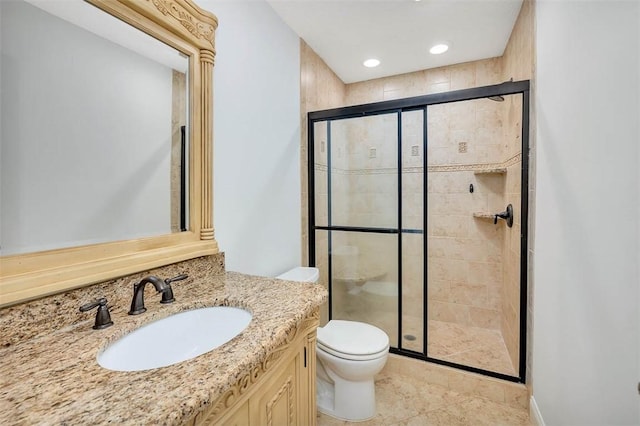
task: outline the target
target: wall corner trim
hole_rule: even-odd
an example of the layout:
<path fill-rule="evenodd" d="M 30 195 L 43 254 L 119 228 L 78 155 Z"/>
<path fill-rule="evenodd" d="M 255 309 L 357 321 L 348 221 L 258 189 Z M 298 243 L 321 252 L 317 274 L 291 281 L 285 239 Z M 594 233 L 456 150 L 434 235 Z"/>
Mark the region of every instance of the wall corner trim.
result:
<path fill-rule="evenodd" d="M 546 426 L 541 413 L 533 395 L 530 398 L 529 411 L 529 415 L 531 423 L 535 426 Z"/>

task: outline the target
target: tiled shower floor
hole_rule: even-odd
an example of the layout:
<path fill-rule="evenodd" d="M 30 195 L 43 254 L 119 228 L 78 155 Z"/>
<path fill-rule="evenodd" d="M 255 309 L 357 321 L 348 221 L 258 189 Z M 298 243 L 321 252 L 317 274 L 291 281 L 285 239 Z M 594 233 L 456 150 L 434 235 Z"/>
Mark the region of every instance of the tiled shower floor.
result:
<path fill-rule="evenodd" d="M 513 365 L 500 331 L 433 320 L 428 320 L 428 345 L 427 352 L 429 357 L 492 371 L 504 374 L 515 376 L 517 372 Z M 422 352 L 423 348 L 422 336 L 422 319 L 412 320 L 406 317 L 403 326 L 403 347 L 407 349 Z M 407 335 L 416 337 L 415 341 L 406 339 Z M 396 342 L 395 334 L 389 338 Z"/>
<path fill-rule="evenodd" d="M 500 331 L 468 326 L 445 322 L 430 320 L 428 331 L 428 356 L 439 359 L 484 369 L 504 374 L 515 376 L 517 372 L 513 366 Z"/>
<path fill-rule="evenodd" d="M 517 372 L 512 363 L 500 331 L 433 320 L 428 320 L 428 344 L 427 353 L 429 357 L 492 371 L 503 374 L 515 376 Z M 385 330 L 389 336 L 392 347 L 397 345 L 397 317 L 395 313 L 375 311 L 364 311 L 350 307 L 336 313 L 334 318 L 367 322 Z M 422 318 L 403 316 L 403 348 L 421 353 L 423 349 L 422 330 Z M 405 337 L 416 337 L 413 341 Z"/>

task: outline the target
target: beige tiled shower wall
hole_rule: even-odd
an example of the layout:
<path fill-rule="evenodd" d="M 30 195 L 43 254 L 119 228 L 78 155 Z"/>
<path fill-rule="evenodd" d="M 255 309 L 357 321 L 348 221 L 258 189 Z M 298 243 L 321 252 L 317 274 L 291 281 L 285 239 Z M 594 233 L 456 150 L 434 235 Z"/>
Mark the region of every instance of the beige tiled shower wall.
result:
<path fill-rule="evenodd" d="M 474 173 L 485 165 L 501 164 L 504 155 L 502 120 L 504 104 L 485 99 L 447 104 L 435 105 L 428 108 L 428 203 L 428 215 L 430 226 L 427 231 L 428 257 L 429 319 L 482 328 L 500 329 L 502 316 L 501 290 L 503 270 L 501 249 L 504 231 L 503 224 L 494 225 L 489 219 L 473 217 L 474 213 L 490 214 L 502 211 L 504 202 L 504 178 L 500 175 Z"/>
<path fill-rule="evenodd" d="M 387 228 L 397 228 L 397 118 L 394 114 L 333 121 L 331 130 L 332 162 L 332 225 Z M 385 247 L 385 239 L 376 237 L 369 234 L 344 233 L 341 243 L 332 245 L 339 253 L 343 252 L 350 262 L 342 262 L 345 268 L 340 268 L 340 261 L 333 270 L 337 285 L 349 285 L 353 282 L 361 283 L 371 280 L 394 280 L 397 275 L 397 261 L 393 256 L 389 256 L 389 249 Z M 355 255 L 349 254 L 355 250 Z"/>
<path fill-rule="evenodd" d="M 531 90 L 535 92 L 535 0 L 524 0 L 522 7 L 502 58 L 503 80 L 531 80 Z M 533 248 L 535 207 L 535 167 L 536 147 L 534 130 L 536 116 L 535 112 L 534 97 L 531 95 L 529 117 L 529 208 L 528 245 Z M 526 379 L 527 387 L 532 390 L 531 372 L 533 367 L 531 354 L 533 330 L 533 283 L 532 270 L 533 250 L 528 250 L 528 283 L 527 330 Z M 505 234 L 504 255 L 504 262 L 512 267 L 505 271 L 505 286 L 508 280 L 514 279 L 514 274 L 520 274 L 520 246 L 513 241 L 520 232 L 520 212 L 516 211 L 517 224 L 511 229 L 511 238 Z M 520 199 L 514 195 L 521 195 L 520 163 L 510 166 L 507 172 L 507 201 L 519 207 Z M 504 323 L 518 324 L 512 320 L 519 314 L 519 295 L 509 291 L 505 288 L 505 293 L 503 299 Z M 519 354 L 518 339 L 518 331 L 503 325 L 503 334 L 507 348 L 515 366 Z M 505 121 L 505 128 L 513 130 L 521 111 L 513 109 Z M 517 143 L 514 138 L 509 138 L 507 150 L 514 150 Z"/>
<path fill-rule="evenodd" d="M 308 230 L 309 217 L 308 206 L 308 187 L 307 154 L 308 141 L 307 128 L 307 113 L 341 106 L 345 105 L 345 85 L 314 51 L 301 39 L 300 44 L 300 62 L 301 74 L 300 78 L 301 116 L 301 145 L 300 149 L 301 179 L 301 188 L 302 192 L 301 199 L 302 223 L 301 228 L 302 242 L 301 265 L 308 265 L 308 243 L 309 239 Z M 326 265 L 327 244 L 326 233 L 322 233 L 316 241 L 316 253 L 324 253 L 324 257 L 317 258 L 317 265 L 321 271 L 320 283 L 327 287 Z M 316 184 L 316 190 L 325 195 L 325 204 L 327 191 L 326 184 L 326 150 L 323 158 L 320 154 L 321 147 L 317 146 L 315 156 L 317 161 L 315 167 L 319 169 L 324 179 L 318 178 Z M 327 303 L 321 310 L 321 325 L 325 324 L 328 318 Z M 321 183 L 325 182 L 324 188 Z"/>
<path fill-rule="evenodd" d="M 488 60 L 477 61 L 420 71 L 346 85 L 345 105 L 355 105 L 395 99 L 436 93 L 487 85 L 496 84 L 502 81 L 501 58 L 493 58 Z"/>
<path fill-rule="evenodd" d="M 429 159 L 428 184 L 429 227 L 427 231 L 429 251 L 429 318 L 486 328 L 501 329 L 502 244 L 503 230 L 487 221 L 472 218 L 474 212 L 500 211 L 503 207 L 504 180 L 492 175 L 477 177 L 472 170 L 475 165 L 503 162 L 502 124 L 503 104 L 485 100 L 480 100 L 429 107 Z M 500 83 L 501 79 L 500 59 L 485 60 L 347 85 L 346 104 L 359 104 Z M 422 179 L 412 179 L 412 173 L 422 178 L 422 151 L 419 157 L 403 156 L 407 161 L 403 166 L 403 178 L 405 211 L 414 211 L 423 202 L 415 195 L 421 191 Z M 423 283 L 406 273 L 403 278 L 405 289 L 409 294 L 419 294 Z M 403 226 L 410 224 L 421 229 L 421 211 L 412 218 L 403 217 Z M 474 184 L 474 194 L 469 192 L 469 184 Z M 457 170 L 448 170 L 450 165 L 457 165 Z M 418 274 L 423 272 L 418 268 L 413 268 Z M 411 149 L 410 142 L 403 148 Z M 406 198 L 415 200 L 415 206 Z"/>
<path fill-rule="evenodd" d="M 501 307 L 502 261 L 501 250 L 504 227 L 500 224 L 495 226 L 490 220 L 474 218 L 473 212 L 489 212 L 489 203 L 494 204 L 501 202 L 503 183 L 494 176 L 474 175 L 473 171 L 458 171 L 454 172 L 429 172 L 428 202 L 430 227 L 427 232 L 428 254 L 428 319 L 492 329 L 501 329 Z M 469 184 L 474 184 L 474 193 L 469 192 Z"/>
<path fill-rule="evenodd" d="M 172 95 L 171 130 L 171 180 L 170 184 L 171 198 L 171 232 L 180 232 L 181 182 L 181 126 L 186 125 L 187 114 L 186 97 L 186 74 L 175 70 L 172 70 Z"/>
<path fill-rule="evenodd" d="M 395 114 L 389 114 L 334 121 L 331 128 L 332 174 L 336 178 L 332 182 L 332 199 L 332 225 L 379 227 L 397 227 L 397 119 Z M 341 179 L 343 183 L 342 187 L 338 184 Z"/>
<path fill-rule="evenodd" d="M 508 165 L 504 177 L 505 185 L 504 192 L 505 206 L 510 203 L 513 207 L 514 219 L 512 228 L 505 227 L 502 245 L 503 272 L 501 294 L 502 309 L 501 330 L 506 346 L 514 368 L 518 366 L 519 351 L 520 291 L 520 270 L 521 200 L 521 180 L 522 162 L 520 154 L 521 149 L 522 115 L 522 100 L 520 95 L 507 96 L 504 103 L 507 107 L 504 112 L 504 130 L 503 137 Z"/>

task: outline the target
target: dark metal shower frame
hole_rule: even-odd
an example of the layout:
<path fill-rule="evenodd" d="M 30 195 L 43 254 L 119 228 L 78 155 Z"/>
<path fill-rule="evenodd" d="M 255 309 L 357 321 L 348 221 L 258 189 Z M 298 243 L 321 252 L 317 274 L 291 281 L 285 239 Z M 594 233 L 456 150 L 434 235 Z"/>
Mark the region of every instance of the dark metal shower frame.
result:
<path fill-rule="evenodd" d="M 323 230 L 328 232 L 328 287 L 331 295 L 332 280 L 331 231 L 398 234 L 398 348 L 391 348 L 390 352 L 418 359 L 510 381 L 524 383 L 526 375 L 527 307 L 528 233 L 529 155 L 529 119 L 530 81 L 520 81 L 407 98 L 312 112 L 308 112 L 308 162 L 309 264 L 314 266 L 316 254 L 315 245 L 316 231 Z M 499 96 L 522 94 L 522 130 L 521 202 L 520 206 L 521 224 L 520 247 L 520 284 L 519 365 L 518 376 L 512 376 L 470 366 L 429 357 L 427 353 L 428 334 L 427 329 L 428 307 L 427 287 L 428 277 L 427 261 L 428 239 L 423 237 L 423 278 L 424 282 L 423 311 L 423 353 L 402 348 L 402 234 L 407 233 L 423 233 L 427 226 L 427 149 L 428 135 L 427 131 L 428 119 L 427 106 Z M 338 226 L 333 226 L 331 220 L 331 121 L 335 120 L 396 113 L 398 117 L 398 219 L 397 228 L 385 228 Z M 423 230 L 407 229 L 402 228 L 402 112 L 423 110 Z M 327 122 L 328 216 L 327 226 L 315 226 L 315 216 L 314 123 Z M 332 317 L 332 300 L 329 296 L 329 317 Z"/>
<path fill-rule="evenodd" d="M 186 133 L 186 126 L 180 126 L 181 137 L 180 158 L 180 231 L 183 232 L 187 231 L 187 226 L 186 219 L 187 213 L 186 209 L 187 203 L 187 169 L 186 171 L 187 163 L 186 156 L 187 152 Z"/>

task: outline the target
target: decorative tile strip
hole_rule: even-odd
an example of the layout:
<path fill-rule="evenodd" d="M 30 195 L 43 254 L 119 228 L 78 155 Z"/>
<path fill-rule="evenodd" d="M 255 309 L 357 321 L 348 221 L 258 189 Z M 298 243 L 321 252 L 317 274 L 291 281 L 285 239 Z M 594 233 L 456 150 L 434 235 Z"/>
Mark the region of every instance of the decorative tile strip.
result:
<path fill-rule="evenodd" d="M 474 171 L 474 174 L 503 174 L 507 172 L 507 168 L 495 168 L 491 169 L 486 169 L 478 170 Z"/>
<path fill-rule="evenodd" d="M 503 164 L 504 167 L 509 167 L 518 163 L 522 161 L 522 155 L 523 154 L 519 153 L 509 158 L 511 159 L 506 160 Z"/>
<path fill-rule="evenodd" d="M 432 165 L 427 167 L 427 172 L 465 172 L 467 171 L 480 172 L 507 168 L 521 162 L 521 153 L 518 153 L 502 163 L 480 163 L 460 164 Z M 362 175 L 385 174 L 397 174 L 397 168 L 356 169 L 345 169 L 332 167 L 332 173 L 342 175 Z M 415 173 L 423 173 L 423 167 L 402 167 L 402 174 Z M 328 169 L 326 165 L 315 163 L 315 170 L 320 171 L 327 171 Z"/>
<path fill-rule="evenodd" d="M 503 162 L 499 163 L 479 163 L 465 164 L 443 165 L 438 165 L 428 166 L 428 172 L 458 172 L 467 171 L 480 172 L 484 171 L 508 168 L 508 167 L 516 164 L 521 161 L 521 152 Z"/>

